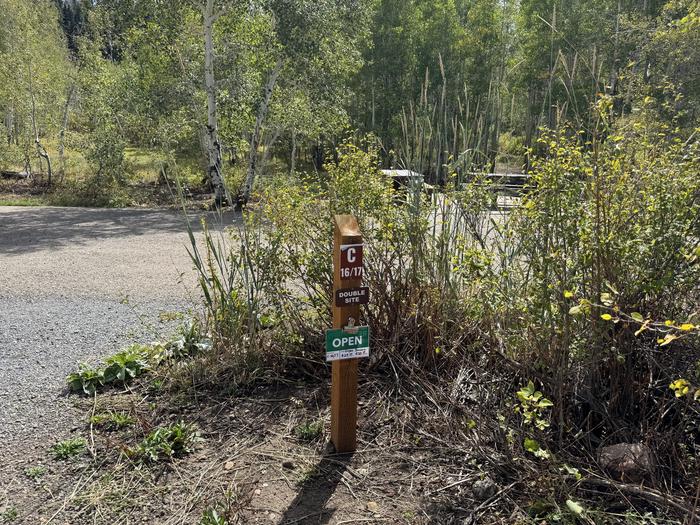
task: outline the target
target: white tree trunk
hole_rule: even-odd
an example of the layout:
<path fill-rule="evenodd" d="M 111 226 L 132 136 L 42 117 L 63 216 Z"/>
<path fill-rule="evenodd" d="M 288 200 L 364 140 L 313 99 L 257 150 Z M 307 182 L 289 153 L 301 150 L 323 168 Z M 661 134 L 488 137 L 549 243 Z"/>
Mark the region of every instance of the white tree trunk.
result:
<path fill-rule="evenodd" d="M 203 9 L 205 49 L 205 87 L 207 98 L 207 110 L 206 145 L 208 165 L 207 170 L 207 178 L 214 191 L 215 204 L 220 207 L 227 196 L 222 173 L 221 146 L 218 136 L 218 124 L 216 104 L 216 83 L 214 73 L 213 26 L 216 17 L 214 10 L 214 0 L 206 0 Z"/>
<path fill-rule="evenodd" d="M 37 150 L 37 154 L 40 159 L 45 159 L 47 163 L 48 186 L 52 185 L 52 166 L 50 157 L 39 139 L 39 132 L 36 117 L 36 109 L 35 96 L 33 86 L 33 73 L 30 65 L 28 66 L 29 76 L 29 87 L 31 103 L 31 120 L 35 141 L 35 145 Z M 41 168 L 41 160 L 40 162 L 40 170 Z"/>
<path fill-rule="evenodd" d="M 258 150 L 263 124 L 267 116 L 271 99 L 275 85 L 283 64 L 281 58 L 277 63 L 275 67 L 270 73 L 264 88 L 263 98 L 258 109 L 256 120 L 255 127 L 251 135 L 247 174 L 243 190 L 241 197 L 244 205 L 249 200 L 255 179 L 256 173 Z"/>

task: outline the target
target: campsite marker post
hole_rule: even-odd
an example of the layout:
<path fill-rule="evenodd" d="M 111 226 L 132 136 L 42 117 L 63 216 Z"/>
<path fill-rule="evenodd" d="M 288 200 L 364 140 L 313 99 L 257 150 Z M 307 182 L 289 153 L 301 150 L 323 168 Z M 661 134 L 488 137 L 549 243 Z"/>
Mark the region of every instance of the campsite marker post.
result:
<path fill-rule="evenodd" d="M 333 329 L 326 331 L 326 359 L 332 363 L 331 412 L 331 439 L 337 453 L 347 453 L 356 451 L 357 399 L 357 383 L 358 357 L 367 357 L 369 353 L 369 327 L 359 327 L 360 304 L 366 304 L 369 299 L 369 291 L 361 286 L 364 272 L 363 261 L 363 241 L 356 218 L 351 215 L 335 215 L 334 222 L 333 268 L 334 270 L 332 308 Z"/>

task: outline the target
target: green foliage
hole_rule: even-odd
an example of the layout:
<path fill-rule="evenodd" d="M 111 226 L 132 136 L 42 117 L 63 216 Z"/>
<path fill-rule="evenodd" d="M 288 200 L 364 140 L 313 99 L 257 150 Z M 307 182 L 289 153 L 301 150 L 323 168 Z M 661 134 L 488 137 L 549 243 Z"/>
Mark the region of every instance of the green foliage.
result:
<path fill-rule="evenodd" d="M 163 356 L 167 359 L 180 359 L 194 355 L 200 352 L 205 352 L 211 348 L 211 340 L 203 332 L 202 326 L 197 319 L 190 319 L 180 326 L 176 335 L 164 345 L 165 352 Z"/>
<path fill-rule="evenodd" d="M 45 475 L 47 471 L 46 467 L 39 465 L 36 466 L 28 467 L 24 470 L 24 474 L 29 478 L 36 481 Z"/>
<path fill-rule="evenodd" d="M 516 394 L 520 404 L 516 409 L 516 412 L 522 413 L 525 424 L 532 425 L 540 431 L 544 431 L 550 425 L 545 415 L 545 410 L 553 406 L 552 402 L 543 396 L 542 392 L 536 390 L 532 381 L 529 381 L 527 385 L 519 390 Z"/>
<path fill-rule="evenodd" d="M 322 434 L 324 425 L 322 420 L 318 420 L 314 421 L 307 421 L 300 424 L 295 428 L 295 433 L 298 438 L 305 441 L 312 441 L 318 438 Z"/>
<path fill-rule="evenodd" d="M 51 452 L 56 460 L 66 460 L 77 456 L 83 453 L 86 449 L 87 443 L 85 439 L 81 437 L 71 438 L 57 443 L 51 447 Z"/>
<path fill-rule="evenodd" d="M 128 455 L 138 460 L 146 462 L 157 462 L 163 460 L 167 460 L 189 454 L 194 450 L 197 444 L 201 439 L 197 427 L 193 424 L 189 424 L 180 421 L 163 427 L 159 427 L 148 434 L 138 446 L 129 450 Z"/>
<path fill-rule="evenodd" d="M 469 236 L 482 223 L 479 215 L 492 201 L 487 189 L 475 184 L 451 194 L 449 200 L 433 199 L 419 186 L 410 190 L 410 199 L 405 189 L 395 190 L 390 179 L 377 170 L 375 156 L 349 144 L 342 147 L 337 165 L 329 165 L 327 175 L 294 179 L 274 179 L 264 188 L 259 206 L 246 213 L 243 227 L 230 231 L 230 239 L 205 231 L 206 251 L 201 252 L 192 233 L 191 253 L 207 308 L 207 318 L 217 351 L 222 352 L 232 368 L 244 371 L 260 370 L 261 362 L 282 362 L 288 354 L 315 352 L 324 329 L 330 324 L 331 259 L 332 215 L 338 213 L 352 213 L 359 219 L 365 239 L 367 263 L 365 280 L 374 299 L 364 313 L 376 340 L 395 343 L 377 345 L 377 356 L 397 352 L 432 361 L 460 346 L 483 304 L 465 294 L 488 268 L 489 258 L 479 241 Z M 447 218 L 439 229 L 431 227 L 439 216 Z M 402 327 L 402 339 L 393 337 L 398 322 Z M 408 341 L 440 341 L 430 347 Z M 438 346 L 445 350 L 440 355 L 432 351 Z"/>
<path fill-rule="evenodd" d="M 149 369 L 148 362 L 151 348 L 143 345 L 131 345 L 128 348 L 113 355 L 108 358 L 103 373 L 103 384 L 106 384 L 119 382 L 124 383 L 141 375 Z"/>
<path fill-rule="evenodd" d="M 3 116 L 5 125 L 0 127 L 0 168 L 14 168 L 22 167 L 37 173 L 47 171 L 48 165 L 38 157 L 36 139 L 55 141 L 60 127 L 61 111 L 68 94 L 67 87 L 74 72 L 58 21 L 56 6 L 48 0 L 29 2 L 14 0 L 1 0 L 0 5 L 3 15 L 0 25 L 0 112 Z"/>
<path fill-rule="evenodd" d="M 135 423 L 135 419 L 126 412 L 110 411 L 104 413 L 96 414 L 90 418 L 90 423 L 100 428 L 107 430 L 118 430 L 132 425 Z"/>
<path fill-rule="evenodd" d="M 203 514 L 199 522 L 199 525 L 228 525 L 228 521 L 224 516 L 220 515 L 216 509 L 206 509 Z"/>
<path fill-rule="evenodd" d="M 66 379 L 69 386 L 74 392 L 79 392 L 81 391 L 87 395 L 93 395 L 98 387 L 104 384 L 104 374 L 103 370 L 93 368 L 84 363 L 80 363 L 77 371 L 69 374 Z"/>
<path fill-rule="evenodd" d="M 153 343 L 149 345 L 134 344 L 108 358 L 103 367 L 97 368 L 90 367 L 85 364 L 80 364 L 78 370 L 68 375 L 66 380 L 72 391 L 93 395 L 97 389 L 103 386 L 118 384 L 125 384 L 151 370 L 165 361 L 183 359 L 211 348 L 211 340 L 203 333 L 201 325 L 197 320 L 191 319 L 180 326 L 177 333 L 167 343 Z"/>
<path fill-rule="evenodd" d="M 540 446 L 539 442 L 534 439 L 530 438 L 525 438 L 523 444 L 524 449 L 539 458 L 544 459 L 549 459 L 550 455 L 548 451 L 544 449 Z"/>
<path fill-rule="evenodd" d="M 17 509 L 13 506 L 8 506 L 0 515 L 1 520 L 2 518 L 2 523 L 13 523 L 19 518 L 19 513 Z"/>

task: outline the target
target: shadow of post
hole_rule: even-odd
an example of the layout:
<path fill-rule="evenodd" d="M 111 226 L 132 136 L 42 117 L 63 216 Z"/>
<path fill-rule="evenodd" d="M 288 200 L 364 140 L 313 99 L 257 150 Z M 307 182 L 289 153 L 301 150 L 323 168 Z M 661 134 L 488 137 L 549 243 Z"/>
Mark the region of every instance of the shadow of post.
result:
<path fill-rule="evenodd" d="M 333 454 L 326 454 L 316 466 L 313 472 L 303 483 L 298 493 L 285 512 L 279 522 L 280 525 L 323 525 L 328 523 L 336 509 L 326 507 L 342 478 L 352 458 L 352 454 L 337 455 Z"/>

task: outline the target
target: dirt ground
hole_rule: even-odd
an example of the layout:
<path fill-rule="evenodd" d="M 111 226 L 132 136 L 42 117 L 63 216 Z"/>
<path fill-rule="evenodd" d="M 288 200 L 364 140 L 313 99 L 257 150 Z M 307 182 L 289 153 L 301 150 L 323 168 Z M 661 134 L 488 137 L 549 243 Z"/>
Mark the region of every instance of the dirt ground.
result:
<path fill-rule="evenodd" d="M 73 459 L 59 461 L 45 457 L 39 460 L 48 467 L 47 473 L 26 485 L 24 494 L 9 494 L 19 502 L 19 523 L 98 524 L 152 523 L 165 524 L 216 524 L 202 520 L 204 512 L 214 510 L 229 523 L 320 524 L 385 523 L 468 523 L 467 517 L 494 511 L 488 504 L 481 509 L 466 495 L 464 507 L 446 508 L 442 503 L 450 499 L 452 507 L 479 476 L 465 451 L 440 448 L 437 437 L 397 423 L 410 412 L 409 406 L 392 415 L 381 403 L 361 404 L 357 452 L 352 455 L 335 455 L 328 443 L 329 412 L 326 386 L 270 386 L 257 389 L 248 395 L 221 400 L 206 397 L 179 407 L 172 397 L 160 407 L 159 398 L 146 394 L 149 388 L 137 388 L 132 392 L 112 392 L 97 398 L 96 404 L 89 398 L 79 399 L 87 417 L 78 431 L 88 439 L 88 450 Z M 126 452 L 157 424 L 166 420 L 196 422 L 202 439 L 194 453 L 172 460 L 143 464 L 128 458 Z M 88 415 L 109 410 L 134 414 L 136 423 L 121 431 L 107 431 L 88 424 Z M 304 436 L 299 429 L 321 421 L 320 430 Z M 368 383 L 359 388 L 373 389 Z"/>

